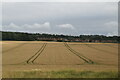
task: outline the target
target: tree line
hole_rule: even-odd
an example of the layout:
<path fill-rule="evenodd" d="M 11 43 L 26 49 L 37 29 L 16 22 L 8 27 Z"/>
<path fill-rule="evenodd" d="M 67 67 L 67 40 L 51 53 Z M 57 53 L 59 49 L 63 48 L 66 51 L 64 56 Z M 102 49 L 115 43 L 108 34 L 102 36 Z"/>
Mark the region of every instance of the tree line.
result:
<path fill-rule="evenodd" d="M 13 32 L 1 31 L 2 35 L 2 40 L 5 41 L 3 40 L 16 41 L 74 41 L 72 42 L 76 41 L 80 42 L 81 41 L 85 42 L 84 41 L 92 42 L 95 41 L 102 41 L 100 42 L 105 41 L 107 42 L 108 41 L 116 42 L 120 42 L 120 36 L 112 36 L 98 35 L 84 35 L 74 36 L 68 35 L 64 35 L 60 34 L 62 35 L 52 34 L 48 34 L 42 33 L 44 34 L 36 33 L 32 33 L 18 32 Z"/>

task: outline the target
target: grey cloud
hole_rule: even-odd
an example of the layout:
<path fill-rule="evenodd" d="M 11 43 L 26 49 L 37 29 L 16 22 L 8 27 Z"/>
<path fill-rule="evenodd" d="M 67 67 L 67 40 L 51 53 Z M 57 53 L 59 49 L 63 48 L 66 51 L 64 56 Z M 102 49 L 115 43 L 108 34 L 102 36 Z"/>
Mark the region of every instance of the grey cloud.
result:
<path fill-rule="evenodd" d="M 102 34 L 106 35 L 111 33 L 112 34 L 115 32 L 117 32 L 117 28 L 118 26 L 116 25 L 117 21 L 118 14 L 118 10 L 117 1 L 116 3 L 112 2 L 113 3 L 109 3 L 99 2 L 101 3 L 94 2 L 88 3 L 90 2 L 82 3 L 54 3 L 56 2 L 48 3 L 37 3 L 31 2 L 33 3 L 4 3 L 3 6 L 3 27 L 5 27 L 5 25 L 9 25 L 10 26 L 9 24 L 13 23 L 16 24 L 11 26 L 14 26 L 19 27 L 19 26 L 23 28 L 24 26 L 24 30 L 20 28 L 20 29 L 12 27 L 10 30 L 24 31 L 35 32 L 42 32 L 55 33 L 62 34 L 60 33 L 73 35 L 88 34 Z M 5 30 L 9 30 L 9 27 L 6 27 Z M 45 22 L 48 22 L 46 25 Z M 44 26 L 46 27 L 43 27 Z"/>
<path fill-rule="evenodd" d="M 46 31 L 51 29 L 50 23 L 48 22 L 46 22 L 42 24 L 36 23 L 35 23 L 31 25 L 27 24 L 21 25 L 17 25 L 13 23 L 11 23 L 8 25 L 4 25 L 2 29 L 3 30 L 8 30 L 13 31 L 11 30 L 18 31 L 29 31 L 27 32 L 31 31 L 29 32 L 33 31 L 34 32 L 35 31 L 40 32 L 41 30 Z"/>
<path fill-rule="evenodd" d="M 76 28 L 71 24 L 63 24 L 59 25 L 56 25 L 57 27 L 65 29 L 70 29 L 74 30 Z"/>
<path fill-rule="evenodd" d="M 83 18 L 87 17 L 88 18 L 93 17 L 91 18 L 96 17 L 94 18 L 105 16 L 112 16 L 116 14 L 115 12 L 117 11 L 117 6 L 115 6 L 115 3 L 108 3 L 110 4 L 106 3 L 107 4 L 103 3 L 4 3 L 3 6 L 3 21 L 4 21 L 8 22 L 13 21 L 15 22 L 16 20 L 19 21 L 25 22 L 29 21 L 28 22 L 32 20 L 34 21 L 35 20 L 49 20 L 53 19 L 52 20 L 56 19 L 74 17 L 72 18 L 77 17 Z"/>

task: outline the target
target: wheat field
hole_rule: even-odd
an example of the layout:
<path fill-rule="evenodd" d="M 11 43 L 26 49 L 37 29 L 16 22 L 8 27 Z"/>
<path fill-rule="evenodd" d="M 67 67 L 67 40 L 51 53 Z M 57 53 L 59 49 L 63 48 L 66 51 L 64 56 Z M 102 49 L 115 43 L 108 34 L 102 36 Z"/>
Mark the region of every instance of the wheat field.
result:
<path fill-rule="evenodd" d="M 64 71 L 68 70 L 69 73 L 69 70 L 80 71 L 93 71 L 97 72 L 106 71 L 106 72 L 115 71 L 116 74 L 118 70 L 118 45 L 120 44 L 114 43 L 89 43 L 71 42 L 56 42 L 38 41 L 2 41 L 2 63 L 3 73 L 3 77 L 14 77 L 11 75 L 8 76 L 8 73 L 12 72 L 21 71 L 37 71 L 37 77 L 47 77 L 38 75 L 40 74 L 39 71 L 43 72 L 58 71 Z M 52 77 L 56 77 L 54 76 L 52 75 Z M 11 73 L 14 74 L 16 73 Z M 49 75 L 51 74 L 46 74 Z M 19 77 L 21 76 L 16 76 Z M 59 75 L 58 77 L 60 77 Z M 69 77 L 68 75 L 67 77 Z"/>

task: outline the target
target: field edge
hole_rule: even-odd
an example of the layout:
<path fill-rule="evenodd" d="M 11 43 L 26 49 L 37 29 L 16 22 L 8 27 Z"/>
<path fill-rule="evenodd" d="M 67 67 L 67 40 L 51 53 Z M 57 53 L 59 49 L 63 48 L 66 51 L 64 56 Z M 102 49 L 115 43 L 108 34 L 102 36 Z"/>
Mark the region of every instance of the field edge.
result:
<path fill-rule="evenodd" d="M 65 70 L 51 71 L 42 71 L 38 69 L 34 70 L 32 70 L 30 71 L 31 70 L 26 71 L 28 70 L 21 71 L 17 71 L 5 72 L 6 73 L 2 72 L 5 74 L 1 76 L 4 78 L 118 78 L 118 72 L 114 70 L 108 71 L 96 71 L 84 70 L 78 71 L 70 69 L 72 70 Z"/>

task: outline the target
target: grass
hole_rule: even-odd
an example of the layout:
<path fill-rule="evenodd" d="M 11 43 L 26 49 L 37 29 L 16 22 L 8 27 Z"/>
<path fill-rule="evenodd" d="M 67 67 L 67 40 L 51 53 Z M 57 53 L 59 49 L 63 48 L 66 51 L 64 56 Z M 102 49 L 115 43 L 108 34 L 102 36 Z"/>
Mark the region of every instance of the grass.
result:
<path fill-rule="evenodd" d="M 118 76 L 118 72 L 116 71 L 101 71 L 97 72 L 91 71 L 79 71 L 69 70 L 55 71 L 45 71 L 36 70 L 32 71 L 17 71 L 11 72 L 3 73 L 3 78 L 117 78 Z"/>

